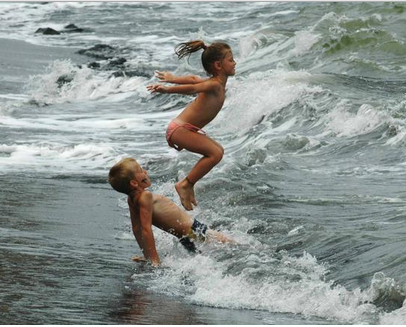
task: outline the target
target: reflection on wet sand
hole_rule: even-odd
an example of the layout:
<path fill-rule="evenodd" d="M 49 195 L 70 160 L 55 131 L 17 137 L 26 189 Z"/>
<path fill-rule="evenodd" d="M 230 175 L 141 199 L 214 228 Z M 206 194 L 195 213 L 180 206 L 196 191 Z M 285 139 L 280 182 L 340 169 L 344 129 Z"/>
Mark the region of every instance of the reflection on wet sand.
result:
<path fill-rule="evenodd" d="M 117 308 L 109 314 L 110 320 L 116 321 L 120 324 L 131 324 L 135 325 L 142 324 L 171 325 L 182 325 L 187 324 L 191 325 L 208 324 L 240 324 L 244 323 L 251 324 L 264 324 L 260 319 L 267 313 L 247 310 L 242 312 L 241 311 L 225 309 L 206 307 L 190 304 L 181 299 L 155 294 L 146 290 L 137 289 L 131 286 L 126 286 L 123 292 L 121 301 L 117 303 Z"/>

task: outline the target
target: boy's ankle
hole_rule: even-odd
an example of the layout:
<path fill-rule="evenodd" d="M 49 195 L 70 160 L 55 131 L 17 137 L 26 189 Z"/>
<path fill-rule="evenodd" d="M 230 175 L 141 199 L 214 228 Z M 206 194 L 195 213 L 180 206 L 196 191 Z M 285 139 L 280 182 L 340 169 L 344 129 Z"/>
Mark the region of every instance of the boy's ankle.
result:
<path fill-rule="evenodd" d="M 190 180 L 188 177 L 185 177 L 185 181 L 186 181 L 188 185 L 193 187 L 195 183 L 194 183 L 191 181 Z"/>

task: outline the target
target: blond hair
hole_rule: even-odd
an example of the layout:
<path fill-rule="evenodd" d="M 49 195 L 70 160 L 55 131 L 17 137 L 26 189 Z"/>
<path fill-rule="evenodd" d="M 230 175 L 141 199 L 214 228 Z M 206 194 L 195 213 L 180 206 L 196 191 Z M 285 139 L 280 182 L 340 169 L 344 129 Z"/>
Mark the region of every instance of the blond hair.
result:
<path fill-rule="evenodd" d="M 136 160 L 132 158 L 124 158 L 117 163 L 110 169 L 108 177 L 108 181 L 112 187 L 112 188 L 121 193 L 129 195 L 131 192 L 130 181 L 134 179 L 135 175 L 134 170 L 129 167 L 129 163 L 133 162 L 138 164 Z"/>

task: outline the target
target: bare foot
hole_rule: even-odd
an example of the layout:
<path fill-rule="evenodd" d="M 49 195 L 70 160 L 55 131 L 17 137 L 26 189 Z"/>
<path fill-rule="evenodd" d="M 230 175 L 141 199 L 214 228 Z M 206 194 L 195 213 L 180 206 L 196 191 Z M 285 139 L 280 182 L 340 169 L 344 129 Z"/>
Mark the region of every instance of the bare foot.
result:
<path fill-rule="evenodd" d="M 197 202 L 195 198 L 194 188 L 194 184 L 193 186 L 192 184 L 190 197 L 191 203 L 195 206 L 197 206 Z"/>
<path fill-rule="evenodd" d="M 193 210 L 192 202 L 195 205 L 197 205 L 195 198 L 193 186 L 193 184 L 189 183 L 187 179 L 185 179 L 175 184 L 175 188 L 180 198 L 182 205 L 187 211 Z"/>

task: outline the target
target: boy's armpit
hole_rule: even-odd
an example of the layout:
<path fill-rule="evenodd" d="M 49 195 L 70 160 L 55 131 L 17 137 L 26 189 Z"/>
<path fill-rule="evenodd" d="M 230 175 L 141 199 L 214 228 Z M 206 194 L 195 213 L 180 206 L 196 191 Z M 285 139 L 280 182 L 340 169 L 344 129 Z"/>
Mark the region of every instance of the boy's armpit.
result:
<path fill-rule="evenodd" d="M 153 195 L 151 192 L 145 191 L 143 191 L 138 200 L 138 203 L 140 207 L 147 207 L 151 206 L 152 208 L 153 202 Z"/>

